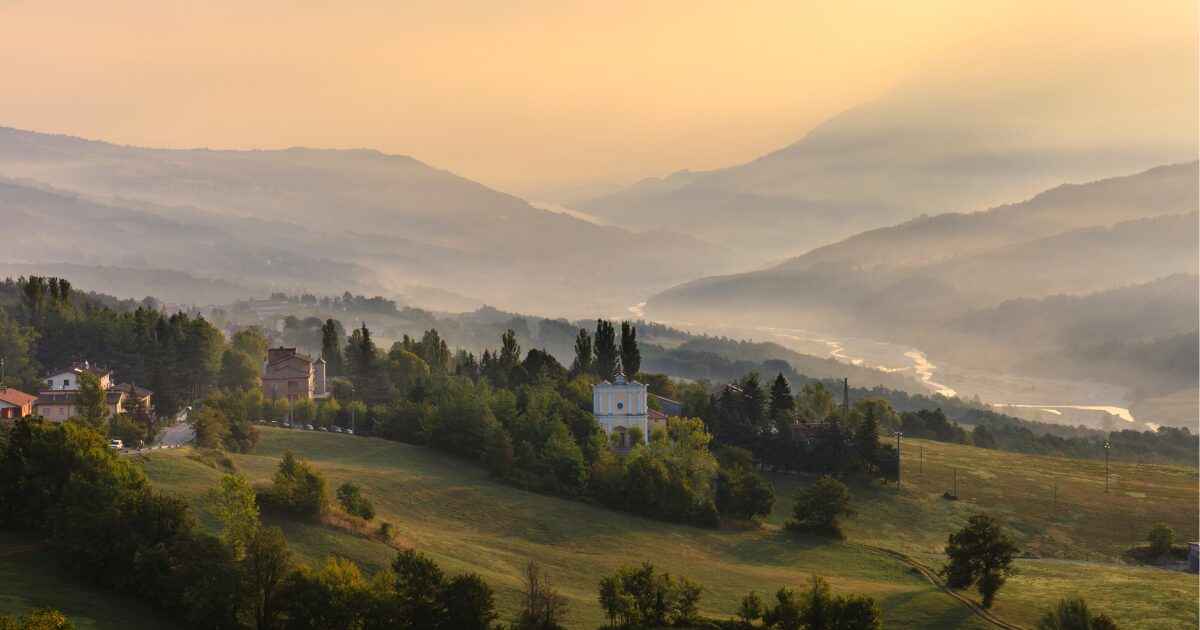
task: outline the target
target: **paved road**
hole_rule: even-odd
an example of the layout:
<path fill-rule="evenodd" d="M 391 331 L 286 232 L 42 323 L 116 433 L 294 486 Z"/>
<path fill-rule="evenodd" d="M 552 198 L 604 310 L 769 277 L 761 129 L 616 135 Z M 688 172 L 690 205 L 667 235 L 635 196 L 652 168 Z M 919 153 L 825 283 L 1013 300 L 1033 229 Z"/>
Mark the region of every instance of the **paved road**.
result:
<path fill-rule="evenodd" d="M 192 442 L 194 436 L 194 432 L 192 427 L 187 420 L 187 412 L 183 411 L 180 415 L 176 422 L 163 431 L 160 439 L 157 444 L 158 446 L 173 447 Z"/>

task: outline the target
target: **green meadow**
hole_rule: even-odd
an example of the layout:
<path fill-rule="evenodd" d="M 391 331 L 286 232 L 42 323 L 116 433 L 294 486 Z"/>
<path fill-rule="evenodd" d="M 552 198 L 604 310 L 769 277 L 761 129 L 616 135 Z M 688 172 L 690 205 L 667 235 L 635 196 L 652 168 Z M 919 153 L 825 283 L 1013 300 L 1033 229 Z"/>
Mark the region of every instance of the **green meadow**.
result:
<path fill-rule="evenodd" d="M 660 569 L 690 577 L 706 586 L 702 609 L 709 615 L 730 617 L 749 588 L 767 596 L 781 586 L 798 587 L 813 571 L 826 577 L 837 590 L 871 595 L 883 609 L 885 625 L 892 628 L 981 627 L 991 626 L 927 582 L 906 563 L 859 548 L 788 532 L 779 527 L 791 506 L 790 494 L 807 479 L 772 476 L 778 494 L 776 513 L 761 529 L 729 528 L 715 531 L 662 523 L 583 503 L 527 492 L 493 480 L 476 465 L 429 449 L 375 439 L 266 428 L 256 454 L 231 456 L 239 471 L 253 482 L 268 482 L 284 450 L 310 460 L 326 475 L 332 488 L 349 479 L 361 485 L 375 504 L 379 520 L 390 522 L 402 540 L 436 559 L 447 572 L 477 572 L 496 589 L 503 618 L 510 619 L 519 608 L 520 571 L 531 558 L 546 567 L 570 603 L 569 627 L 594 628 L 605 623 L 595 595 L 598 576 L 625 562 L 651 561 Z M 901 551 L 932 567 L 941 563 L 936 553 L 950 531 L 973 513 L 985 509 L 1002 514 L 1022 549 L 1035 543 L 1096 552 L 1118 549 L 1122 536 L 1103 533 L 1103 503 L 1060 505 L 1061 517 L 1035 515 L 1042 481 L 1058 476 L 1073 490 L 1095 486 L 1087 474 L 1092 463 L 1032 457 L 924 442 L 925 476 L 918 474 L 918 461 L 905 461 L 903 491 L 877 485 L 854 486 L 858 515 L 846 523 L 848 539 Z M 1080 594 L 1130 628 L 1196 627 L 1197 583 L 1194 575 L 1157 570 L 1024 560 L 1000 594 L 994 613 L 1009 622 L 1028 624 L 1064 594 Z M 387 566 L 396 551 L 381 543 L 323 526 L 285 520 L 274 523 L 283 527 L 298 560 L 313 564 L 332 554 L 350 558 L 369 572 Z M 1182 528 L 1195 504 L 1195 470 L 1113 464 L 1127 492 L 1136 487 L 1154 498 L 1146 501 L 1149 519 L 1179 508 L 1184 518 L 1166 519 Z M 185 495 L 202 511 L 201 498 L 223 474 L 186 449 L 138 457 L 139 463 L 158 487 Z M 960 465 L 959 501 L 942 500 L 938 467 Z M 1064 533 L 1063 543 L 1041 542 L 1060 531 Z M 1010 483 L 1006 476 L 1020 473 L 1025 483 Z M 1126 493 L 1121 506 L 1141 500 Z M 1181 490 L 1188 482 L 1194 490 L 1188 497 Z"/>

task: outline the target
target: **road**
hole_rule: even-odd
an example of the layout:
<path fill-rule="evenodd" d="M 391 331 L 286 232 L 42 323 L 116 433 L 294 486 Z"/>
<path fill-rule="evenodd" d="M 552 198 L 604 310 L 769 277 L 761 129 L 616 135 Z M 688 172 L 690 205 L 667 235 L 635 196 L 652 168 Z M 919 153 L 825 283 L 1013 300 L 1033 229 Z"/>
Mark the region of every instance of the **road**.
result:
<path fill-rule="evenodd" d="M 194 439 L 194 432 L 192 427 L 187 420 L 187 411 L 185 408 L 177 417 L 174 423 L 162 431 L 161 439 L 158 441 L 157 446 L 168 447 L 174 447 L 189 443 Z"/>

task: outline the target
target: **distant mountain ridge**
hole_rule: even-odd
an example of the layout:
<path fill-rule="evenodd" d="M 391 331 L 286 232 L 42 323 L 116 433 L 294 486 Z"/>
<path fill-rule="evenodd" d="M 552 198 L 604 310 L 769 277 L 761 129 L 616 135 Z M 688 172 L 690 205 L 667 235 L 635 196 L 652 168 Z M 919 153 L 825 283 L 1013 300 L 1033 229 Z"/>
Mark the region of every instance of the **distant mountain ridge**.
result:
<path fill-rule="evenodd" d="M 944 214 L 868 231 L 757 272 L 701 278 L 650 297 L 643 309 L 646 316 L 659 321 L 686 321 L 696 325 L 763 326 L 820 330 L 910 344 L 959 364 L 1028 373 L 1034 356 L 1052 354 L 1058 358 L 1041 362 L 1067 376 L 1111 377 L 1151 392 L 1154 382 L 1179 384 L 1191 377 L 1178 371 L 1188 357 L 1184 347 L 1172 355 L 1169 344 L 1187 344 L 1198 327 L 1197 265 L 1200 260 L 1200 192 L 1200 163 L 1158 167 L 1135 175 L 1055 188 L 1025 201 L 967 214 Z M 1170 373 L 1157 374 L 1119 353 L 1120 349 L 1141 348 L 1163 358 L 1157 365 Z M 1103 353 L 1106 368 L 1086 370 L 1081 364 Z"/>
<path fill-rule="evenodd" d="M 302 274 L 299 269 L 278 269 L 275 284 L 338 292 L 364 287 L 377 292 L 401 292 L 407 287 L 432 286 L 467 299 L 525 311 L 588 317 L 640 301 L 645 294 L 691 278 L 700 269 L 707 273 L 733 270 L 734 259 L 719 248 L 665 230 L 638 233 L 536 208 L 517 198 L 409 158 L 365 150 L 294 149 L 241 151 L 197 149 L 180 150 L 131 147 L 0 127 L 0 175 L 17 186 L 37 182 L 108 209 L 73 213 L 79 232 L 110 233 L 112 228 L 91 222 L 122 207 L 173 222 L 185 219 L 204 229 L 183 230 L 171 243 L 180 258 L 157 257 L 154 264 L 196 275 L 225 275 L 224 262 L 210 258 L 214 228 L 223 234 L 227 262 L 254 258 L 274 249 L 305 260 L 325 260 L 336 274 Z M 77 253 L 48 243 L 41 250 L 25 252 L 14 261 L 75 262 Z M 15 208 L 21 193 L 11 186 L 0 190 L 0 208 Z M 120 264 L 123 254 L 97 252 L 102 264 Z M 54 221 L 25 217 L 29 229 L 42 229 Z M 191 237 L 211 240 L 189 244 Z"/>

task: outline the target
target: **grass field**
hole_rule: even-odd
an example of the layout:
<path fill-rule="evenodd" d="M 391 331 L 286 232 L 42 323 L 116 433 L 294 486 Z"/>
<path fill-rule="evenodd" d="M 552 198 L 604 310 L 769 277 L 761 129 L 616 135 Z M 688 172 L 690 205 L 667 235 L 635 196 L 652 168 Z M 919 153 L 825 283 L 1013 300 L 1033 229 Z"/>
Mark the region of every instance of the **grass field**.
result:
<path fill-rule="evenodd" d="M 68 616 L 79 630 L 123 630 L 129 628 L 175 628 L 182 627 L 167 617 L 159 614 L 146 604 L 135 599 L 118 595 L 72 577 L 55 562 L 41 544 L 33 541 L 27 536 L 0 532 L 0 615 L 21 615 L 31 608 L 42 607 L 56 608 Z"/>
<path fill-rule="evenodd" d="M 1121 463 L 1110 463 L 1109 493 L 1104 492 L 1104 462 L 1023 455 L 923 440 L 906 440 L 903 444 L 902 491 L 897 494 L 894 484 L 853 484 L 856 506 L 865 517 L 849 521 L 846 532 L 851 539 L 912 553 L 941 552 L 949 533 L 962 526 L 970 515 L 986 510 L 1004 520 L 1023 555 L 1119 563 L 1122 553 L 1133 543 L 1144 544 L 1146 531 L 1156 522 L 1167 522 L 1175 528 L 1179 541 L 1198 540 L 1197 468 Z M 770 520 L 782 524 L 796 488 L 808 480 L 774 475 L 778 508 Z M 956 468 L 958 501 L 943 499 L 942 494 L 953 490 Z M 1055 485 L 1058 497 L 1055 517 Z"/>
<path fill-rule="evenodd" d="M 390 521 L 405 540 L 437 560 L 448 572 L 477 571 L 497 590 L 506 619 L 517 609 L 520 570 L 529 558 L 547 567 L 571 602 L 570 627 L 591 628 L 604 623 L 595 593 L 598 576 L 623 562 L 651 561 L 663 570 L 689 576 L 707 586 L 702 608 L 708 614 L 730 616 L 750 587 L 766 595 L 780 586 L 799 586 L 811 571 L 825 575 L 837 590 L 873 595 L 883 608 L 886 626 L 891 628 L 988 627 L 980 619 L 924 581 L 905 564 L 847 546 L 785 532 L 778 527 L 799 479 L 773 478 L 779 492 L 778 514 L 764 529 L 712 531 L 660 523 L 588 505 L 530 493 L 492 481 L 476 466 L 424 448 L 372 439 L 267 428 L 256 455 L 234 455 L 237 466 L 252 482 L 270 479 L 282 453 L 289 449 L 317 464 L 333 486 L 350 479 L 362 485 L 376 505 L 379 519 Z M 1063 593 L 1081 593 L 1131 628 L 1196 627 L 1196 578 L 1186 574 L 1084 565 L 1027 563 L 1001 593 L 996 613 L 1011 621 L 1028 623 Z M 935 548 L 953 526 L 978 509 L 961 487 L 962 500 L 948 507 L 924 498 L 919 479 L 899 497 L 882 488 L 857 488 L 860 516 L 847 524 L 850 538 L 918 554 Z M 388 564 L 395 551 L 379 543 L 319 526 L 280 521 L 300 561 L 314 563 L 329 555 L 348 556 L 370 572 Z M 158 486 L 185 494 L 196 503 L 222 473 L 192 459 L 185 450 L 140 457 L 141 465 Z M 971 454 L 949 448 L 944 456 L 970 458 Z M 937 557 L 920 557 L 926 564 L 937 564 Z M 1138 595 L 1153 591 L 1153 599 Z"/>

